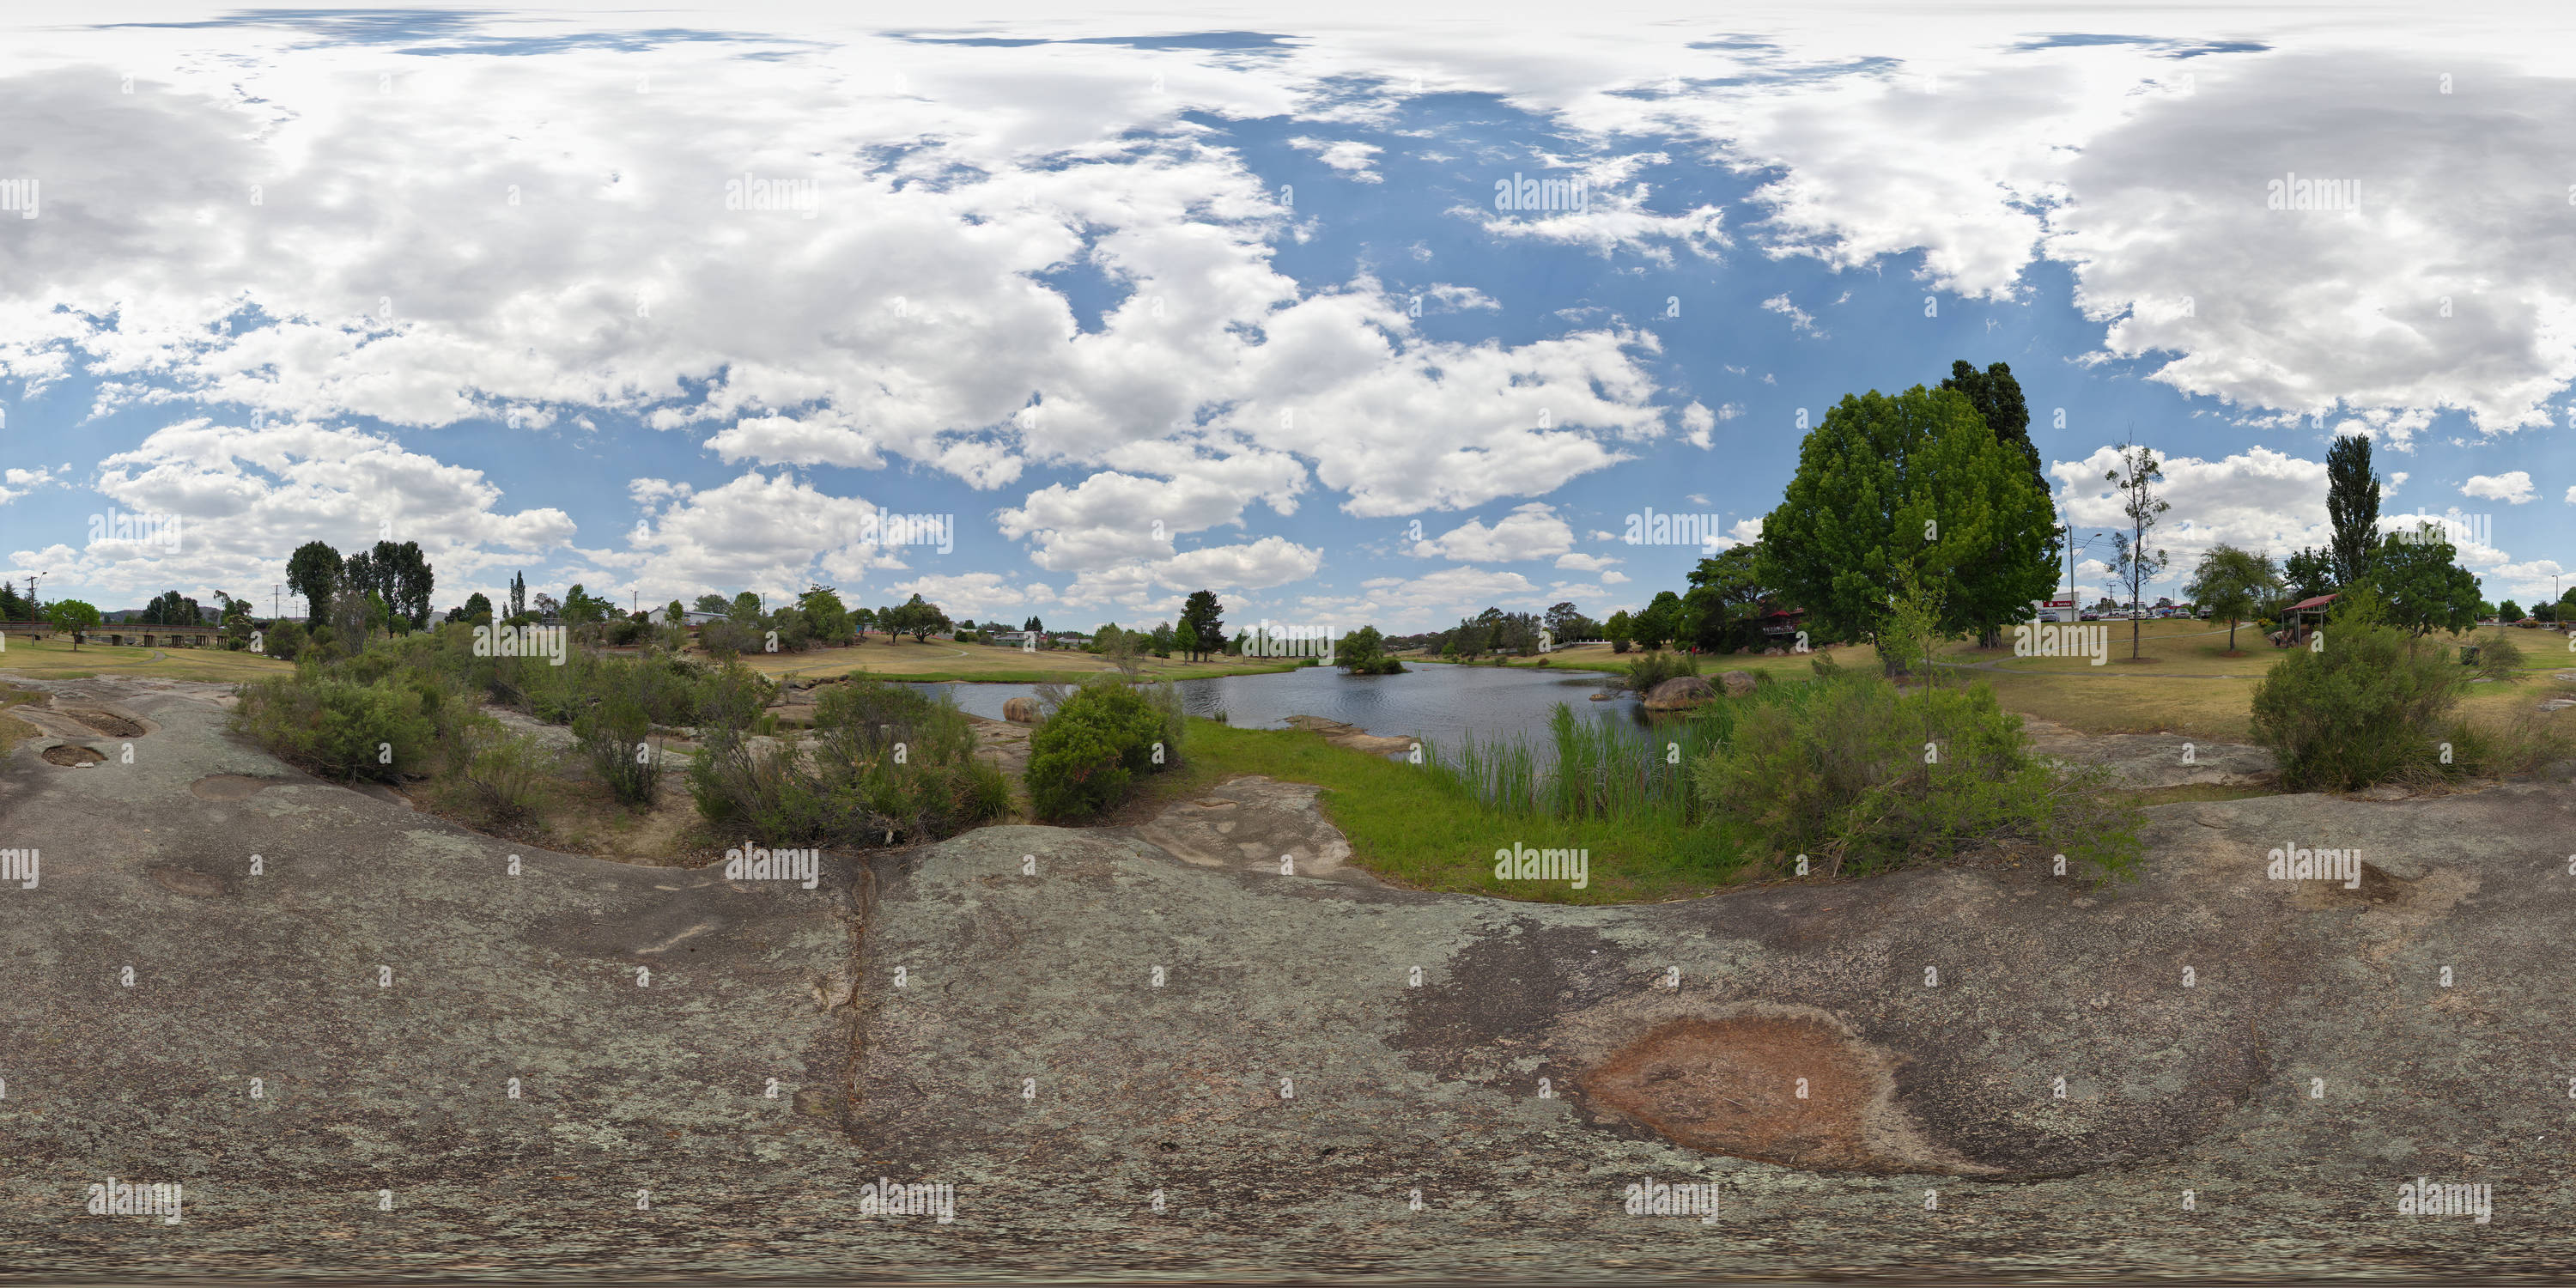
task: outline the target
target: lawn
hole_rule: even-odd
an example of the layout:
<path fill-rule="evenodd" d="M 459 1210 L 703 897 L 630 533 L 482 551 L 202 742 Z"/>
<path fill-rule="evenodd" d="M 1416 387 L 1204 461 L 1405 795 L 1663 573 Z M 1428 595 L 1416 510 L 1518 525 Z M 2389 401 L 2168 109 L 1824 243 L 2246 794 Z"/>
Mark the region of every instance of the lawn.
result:
<path fill-rule="evenodd" d="M 748 654 L 742 660 L 767 676 L 829 677 L 862 673 L 889 680 L 936 682 L 1072 682 L 1088 675 L 1114 673 L 1117 669 L 1101 656 L 1076 650 L 1023 651 L 1017 648 L 936 640 L 916 642 L 907 637 L 891 643 L 873 635 L 865 644 L 848 648 L 817 649 L 802 653 Z M 1148 656 L 1142 670 L 1147 679 L 1182 679 L 1269 673 L 1295 668 L 1294 661 L 1267 662 L 1260 659 L 1222 658 L 1194 663 Z"/>
<path fill-rule="evenodd" d="M 249 653 L 209 649 L 176 649 L 112 646 L 99 641 L 81 645 L 76 653 L 70 641 L 58 635 L 38 642 L 23 635 L 10 635 L 0 655 L 0 673 L 39 679 L 71 679 L 94 675 L 139 676 L 179 680 L 235 682 L 293 670 L 292 664 Z"/>
<path fill-rule="evenodd" d="M 1182 766 L 1148 780 L 1139 804 L 1121 814 L 1137 819 L 1242 774 L 1320 785 L 1324 814 L 1347 836 L 1358 864 L 1390 883 L 1418 889 L 1467 892 L 1528 901 L 1582 904 L 1649 902 L 1703 896 L 1748 873 L 1740 840 L 1728 829 L 1645 826 L 1631 822 L 1563 822 L 1499 816 L 1409 764 L 1335 746 L 1305 731 L 1245 729 L 1192 718 Z M 1573 890 L 1565 882 L 1500 881 L 1494 877 L 1495 851 L 1517 845 L 1588 850 L 1590 872 L 1586 889 Z"/>

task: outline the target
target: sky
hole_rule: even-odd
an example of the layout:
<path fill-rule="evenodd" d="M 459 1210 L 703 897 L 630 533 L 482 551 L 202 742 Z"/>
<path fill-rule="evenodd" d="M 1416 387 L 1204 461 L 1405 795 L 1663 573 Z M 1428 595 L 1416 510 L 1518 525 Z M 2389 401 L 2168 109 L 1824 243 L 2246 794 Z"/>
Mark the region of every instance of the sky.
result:
<path fill-rule="evenodd" d="M 643 605 L 751 589 L 773 604 L 818 583 L 871 607 L 921 593 L 960 619 L 1151 625 L 1211 588 L 1232 622 L 1432 630 L 1482 610 L 1637 609 L 1778 506 L 1806 429 L 1844 395 L 1938 383 L 1955 359 L 2010 363 L 2080 552 L 2073 580 L 2087 602 L 2107 592 L 2114 447 L 2132 438 L 2166 459 L 2168 596 L 2218 541 L 2275 553 L 2325 543 L 2325 452 L 2339 434 L 2372 439 L 2388 527 L 2442 515 L 2491 600 L 2576 586 L 2576 464 L 2567 448 L 2576 334 L 2576 30 L 2550 9 L 2094 5 L 1466 8 L 1215 5 L 1183 9 L 935 6 L 347 10 L 120 5 L 7 19 L 0 74 L 0 572 L 113 612 L 169 591 L 271 602 L 297 545 L 418 541 L 435 569 L 439 609 L 525 579 Z M 1711 515 L 1713 546 L 1629 544 L 1628 522 L 1647 513 Z M 2303 181 L 2347 208 L 2275 209 Z"/>

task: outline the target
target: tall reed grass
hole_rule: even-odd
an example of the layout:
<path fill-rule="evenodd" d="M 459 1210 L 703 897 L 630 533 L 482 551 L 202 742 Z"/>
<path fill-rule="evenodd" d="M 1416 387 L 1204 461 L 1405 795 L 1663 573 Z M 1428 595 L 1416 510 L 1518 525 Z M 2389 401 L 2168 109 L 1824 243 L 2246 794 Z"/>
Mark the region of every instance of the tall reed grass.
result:
<path fill-rule="evenodd" d="M 1707 821 L 1714 812 L 1695 784 L 1692 765 L 1728 740 L 1738 713 L 1728 703 L 1711 704 L 1682 719 L 1660 723 L 1638 732 L 1621 727 L 1625 714 L 1601 712 L 1588 719 L 1577 715 L 1571 705 L 1559 702 L 1552 711 L 1544 743 L 1519 734 L 1481 740 L 1469 735 L 1450 748 L 1425 741 L 1425 765 L 1433 777 L 1494 812 L 1532 819 L 1632 821 L 1684 826 Z"/>

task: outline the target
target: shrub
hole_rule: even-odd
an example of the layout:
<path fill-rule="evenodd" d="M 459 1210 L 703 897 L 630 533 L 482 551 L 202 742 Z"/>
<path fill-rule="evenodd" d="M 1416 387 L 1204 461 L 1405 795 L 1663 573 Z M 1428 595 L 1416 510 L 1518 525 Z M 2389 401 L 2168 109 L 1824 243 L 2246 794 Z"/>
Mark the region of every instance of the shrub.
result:
<path fill-rule="evenodd" d="M 572 726 L 580 749 L 592 771 L 626 806 L 650 805 L 657 796 L 661 770 L 660 750 L 651 743 L 651 721 L 633 692 L 611 692 L 574 719 Z"/>
<path fill-rule="evenodd" d="M 471 801 L 489 823 L 505 824 L 535 817 L 540 811 L 549 758 L 543 745 L 530 735 L 505 735 L 494 721 L 469 732 L 458 778 Z"/>
<path fill-rule="evenodd" d="M 351 781 L 366 779 L 391 782 L 427 772 L 438 727 L 419 690 L 389 683 L 361 684 L 332 679 L 306 669 L 293 677 L 277 676 L 237 687 L 236 727 L 280 758 L 322 776 Z"/>
<path fill-rule="evenodd" d="M 301 624 L 287 619 L 275 622 L 263 633 L 261 642 L 266 656 L 289 661 L 298 660 L 307 645 L 307 632 Z"/>
<path fill-rule="evenodd" d="M 2276 661 L 2252 697 L 2252 724 L 2257 739 L 2277 754 L 2284 784 L 2294 790 L 2354 790 L 2399 777 L 2422 778 L 2467 770 L 2457 755 L 2447 767 L 2440 762 L 2441 732 L 2467 683 L 2466 669 L 2446 660 L 2442 647 L 2373 620 L 2337 617 L 2323 629 L 2323 648 L 2294 647 Z"/>
<path fill-rule="evenodd" d="M 1696 658 L 1685 653 L 1656 650 L 1647 653 L 1628 665 L 1627 687 L 1640 694 L 1647 693 L 1663 681 L 1680 676 L 1695 676 L 1700 673 Z"/>
<path fill-rule="evenodd" d="M 2525 652 L 2507 638 L 2500 635 L 2480 645 L 2475 671 L 2478 677 L 2510 683 L 2520 679 L 2519 673 L 2526 661 Z"/>
<path fill-rule="evenodd" d="M 691 788 L 700 812 L 714 824 L 743 827 L 760 839 L 775 843 L 820 842 L 858 848 L 942 837 L 1009 812 L 1009 784 L 996 765 L 975 755 L 973 723 L 944 698 L 935 702 L 910 689 L 862 677 L 831 686 L 818 701 L 811 745 L 800 739 L 755 747 L 751 731 L 763 725 L 757 676 L 738 668 L 717 679 L 701 753 L 690 769 Z"/>
<path fill-rule="evenodd" d="M 1088 818 L 1116 805 L 1126 794 L 1135 777 L 1160 770 L 1179 758 L 1172 716 L 1178 705 L 1147 697 L 1134 686 L 1115 680 L 1089 683 L 1065 698 L 1032 736 L 1026 778 L 1035 812 L 1042 819 L 1067 821 Z"/>
<path fill-rule="evenodd" d="M 729 660 L 742 654 L 763 652 L 766 641 L 765 636 L 748 626 L 726 620 L 709 622 L 700 628 L 699 643 L 708 653 L 720 659 Z"/>
<path fill-rule="evenodd" d="M 1760 689 L 1747 710 L 1724 717 L 1723 746 L 1697 763 L 1700 793 L 1720 809 L 1775 839 L 1783 852 L 1800 851 L 1821 858 L 1826 874 L 1878 871 L 1999 844 L 2053 848 L 2113 876 L 2129 876 L 2142 850 L 2136 809 L 2099 792 L 2100 771 L 2070 771 L 2031 753 L 2019 717 L 2001 710 L 1985 684 L 1966 689 L 1932 687 L 1902 695 L 1884 675 L 1847 671 L 1819 658 L 1811 684 Z M 1926 743 L 1937 749 L 1927 764 Z"/>

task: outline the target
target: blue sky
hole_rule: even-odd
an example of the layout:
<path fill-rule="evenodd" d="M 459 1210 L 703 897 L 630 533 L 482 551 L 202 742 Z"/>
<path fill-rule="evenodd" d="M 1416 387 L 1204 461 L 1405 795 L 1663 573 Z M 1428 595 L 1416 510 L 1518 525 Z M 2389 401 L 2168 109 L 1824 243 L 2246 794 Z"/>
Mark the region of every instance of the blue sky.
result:
<path fill-rule="evenodd" d="M 1715 514 L 1740 539 L 1778 502 L 1809 418 L 1847 393 L 1937 382 L 1956 358 L 2013 365 L 2068 514 L 2086 531 L 2111 523 L 2100 467 L 2125 435 L 2168 456 L 2176 569 L 2220 539 L 2280 552 L 2322 538 L 2324 451 L 2337 433 L 2371 435 L 2389 488 L 2384 518 L 2456 512 L 2471 524 L 2461 555 L 2495 598 L 2547 593 L 2576 526 L 2576 479 L 2562 433 L 2576 358 L 2564 116 L 2576 89 L 2549 69 L 2549 33 L 2411 36 L 2246 11 L 2071 32 L 2033 11 L 1932 28 L 1605 21 L 1581 34 L 1307 19 L 847 23 L 794 13 L 739 20 L 465 13 L 203 20 L 30 30 L 0 62 L 19 120 L 0 136 L 0 179 L 35 180 L 35 218 L 0 209 L 0 556 L 52 596 L 134 608 L 163 589 L 269 597 L 295 544 L 419 540 L 438 569 L 441 607 L 525 572 L 532 587 L 663 600 L 830 583 L 865 605 L 923 592 L 958 615 L 1073 626 L 1168 619 L 1190 589 L 1215 588 L 1233 618 L 1411 630 L 1569 599 L 1596 617 L 1678 587 L 1699 550 L 1627 546 L 1617 535 L 1642 510 Z M 2356 184 L 2357 211 L 2270 210 L 2266 182 L 2297 173 Z M 1496 211 L 1493 185 L 1516 176 L 1584 179 L 1582 210 Z M 953 550 L 867 541 L 870 514 L 954 516 Z M 88 538 L 93 515 L 177 515 L 178 548 Z M 807 209 L 727 209 L 724 184 L 749 176 L 810 197 Z"/>

